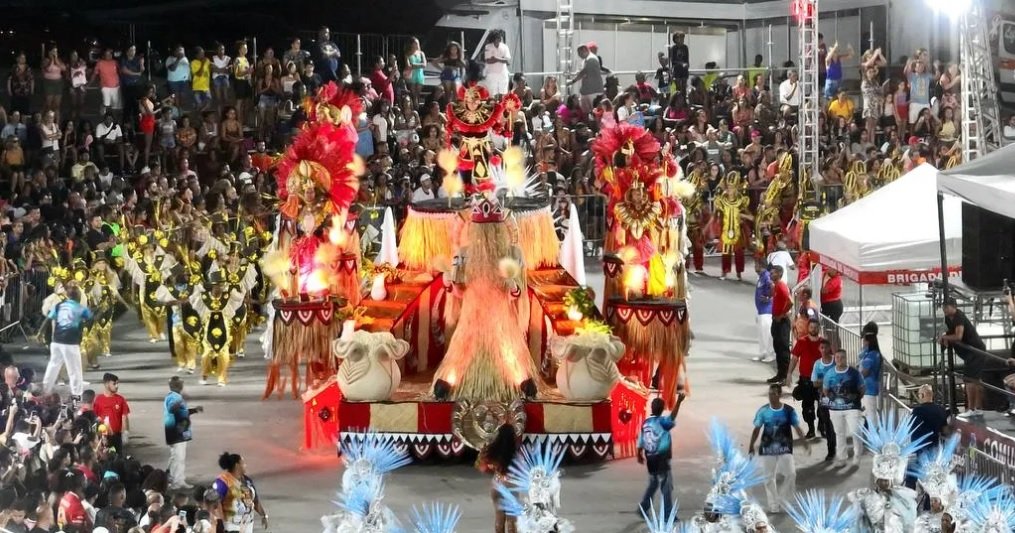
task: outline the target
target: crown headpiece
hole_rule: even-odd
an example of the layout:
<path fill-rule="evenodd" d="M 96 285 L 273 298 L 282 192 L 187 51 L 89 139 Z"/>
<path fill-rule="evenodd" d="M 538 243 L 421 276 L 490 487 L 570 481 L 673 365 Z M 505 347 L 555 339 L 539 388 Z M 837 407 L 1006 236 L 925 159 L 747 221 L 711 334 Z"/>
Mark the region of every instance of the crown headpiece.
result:
<path fill-rule="evenodd" d="M 506 218 L 507 214 L 500 204 L 485 197 L 474 202 L 472 209 L 471 218 L 472 222 L 477 223 L 494 223 L 503 222 Z"/>

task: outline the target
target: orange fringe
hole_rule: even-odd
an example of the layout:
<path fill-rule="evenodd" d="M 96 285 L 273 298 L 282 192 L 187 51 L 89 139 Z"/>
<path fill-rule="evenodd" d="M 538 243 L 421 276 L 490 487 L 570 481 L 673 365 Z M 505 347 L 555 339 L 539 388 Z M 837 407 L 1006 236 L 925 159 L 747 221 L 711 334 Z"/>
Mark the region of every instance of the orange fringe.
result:
<path fill-rule="evenodd" d="M 435 258 L 450 258 L 454 252 L 454 224 L 458 214 L 454 212 L 442 213 L 427 213 L 416 211 L 409 207 L 407 217 L 402 227 L 399 238 L 399 255 L 405 269 L 415 271 L 432 271 Z"/>
<path fill-rule="evenodd" d="M 624 339 L 627 349 L 624 357 L 638 361 L 650 376 L 657 362 L 659 366 L 660 380 L 659 386 L 661 395 L 668 405 L 673 405 L 680 384 L 686 394 L 690 394 L 690 385 L 686 375 L 686 364 L 685 359 L 688 352 L 690 336 L 690 326 L 689 319 L 682 324 L 675 322 L 667 326 L 654 319 L 645 327 L 633 316 L 626 324 L 619 321 L 613 324 L 614 334 Z"/>
<path fill-rule="evenodd" d="M 537 210 L 514 213 L 518 224 L 519 240 L 519 246 L 522 250 L 527 268 L 557 267 L 560 250 L 560 242 L 557 237 L 550 208 L 547 206 Z"/>
<path fill-rule="evenodd" d="M 266 388 L 261 399 L 266 399 L 275 391 L 281 399 L 288 385 L 293 398 L 299 398 L 301 391 L 313 386 L 316 381 L 324 381 L 334 374 L 337 369 L 331 350 L 331 341 L 341 334 L 342 322 L 336 318 L 328 325 L 315 321 L 306 327 L 296 318 L 289 325 L 276 318 L 273 330 L 273 361 L 269 364 Z M 305 367 L 304 378 L 301 386 L 300 371 L 301 364 Z M 288 374 L 283 373 L 283 369 L 288 369 Z"/>

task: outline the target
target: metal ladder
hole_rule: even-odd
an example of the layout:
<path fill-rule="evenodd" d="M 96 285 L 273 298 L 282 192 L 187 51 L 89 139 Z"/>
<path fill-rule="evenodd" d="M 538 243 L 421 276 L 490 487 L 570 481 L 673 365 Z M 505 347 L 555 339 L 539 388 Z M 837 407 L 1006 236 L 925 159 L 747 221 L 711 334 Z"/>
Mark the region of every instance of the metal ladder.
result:
<path fill-rule="evenodd" d="M 558 87 L 564 88 L 565 94 L 570 95 L 571 88 L 565 83 L 573 77 L 573 50 L 574 28 L 574 0 L 557 0 L 556 5 L 556 19 L 555 17 L 557 40 L 557 69 L 562 77 L 558 79 Z"/>
<path fill-rule="evenodd" d="M 971 4 L 969 10 L 961 16 L 960 48 L 962 59 L 961 87 L 962 107 L 961 128 L 963 161 L 970 161 L 997 149 L 1000 145 L 1001 136 L 997 87 L 993 69 L 989 36 L 990 32 L 981 1 L 974 0 Z"/>
<path fill-rule="evenodd" d="M 798 180 L 811 179 L 818 174 L 819 160 L 819 134 L 818 127 L 820 107 L 820 97 L 822 89 L 819 85 L 818 28 L 818 0 L 797 0 L 798 50 L 800 54 L 799 75 L 800 106 L 798 112 L 799 141 L 800 145 L 798 161 Z M 820 201 L 818 188 L 814 187 L 816 200 Z"/>

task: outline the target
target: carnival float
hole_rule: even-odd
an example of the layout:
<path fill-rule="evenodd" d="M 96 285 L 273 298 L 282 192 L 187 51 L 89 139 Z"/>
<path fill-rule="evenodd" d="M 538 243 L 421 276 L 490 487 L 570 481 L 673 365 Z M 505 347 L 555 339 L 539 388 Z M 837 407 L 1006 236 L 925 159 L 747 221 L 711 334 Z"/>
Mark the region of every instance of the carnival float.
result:
<path fill-rule="evenodd" d="M 576 459 L 632 456 L 647 400 L 657 390 L 672 406 L 678 390 L 687 390 L 686 358 L 690 336 L 684 261 L 688 243 L 681 197 L 694 189 L 683 181 L 675 160 L 660 158 L 660 145 L 642 128 L 622 125 L 603 131 L 595 143 L 597 180 L 608 202 L 603 313 L 584 282 L 584 262 L 561 261 L 562 248 L 581 248 L 579 232 L 563 247 L 555 232 L 549 202 L 529 195 L 531 181 L 520 148 L 495 149 L 494 137 L 509 137 L 520 104 L 513 96 L 493 100 L 478 84 L 467 84 L 447 110 L 449 123 L 446 147 L 438 156 L 443 197 L 411 204 L 395 240 L 394 223 L 385 223 L 382 252 L 372 261 L 362 256 L 356 225 L 357 207 L 354 203 L 364 165 L 354 154 L 361 99 L 350 91 L 330 84 L 304 106 L 310 119 L 278 164 L 280 218 L 274 248 L 262 261 L 262 270 L 277 287 L 264 344 L 270 360 L 264 398 L 291 396 L 304 400 L 305 447 L 349 445 L 368 434 L 390 440 L 415 458 L 460 456 L 469 449 L 480 449 L 503 423 L 513 423 L 526 443 L 555 443 Z"/>

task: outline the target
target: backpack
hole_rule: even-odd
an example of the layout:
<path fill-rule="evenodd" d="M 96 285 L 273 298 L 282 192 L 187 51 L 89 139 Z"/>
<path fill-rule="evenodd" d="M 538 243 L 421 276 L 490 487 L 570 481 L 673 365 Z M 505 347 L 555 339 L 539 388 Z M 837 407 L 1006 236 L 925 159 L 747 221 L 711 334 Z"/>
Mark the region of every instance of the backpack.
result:
<path fill-rule="evenodd" d="M 663 430 L 659 424 L 655 423 L 654 417 L 648 419 L 643 423 L 642 430 L 642 447 L 646 455 L 657 455 L 660 451 L 660 446 L 663 436 Z"/>

